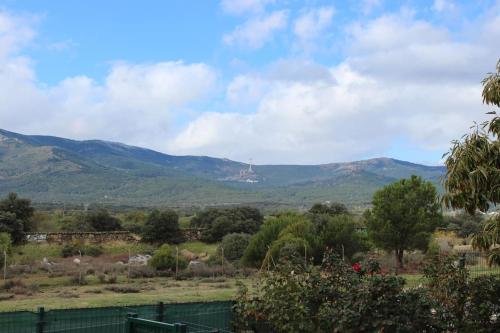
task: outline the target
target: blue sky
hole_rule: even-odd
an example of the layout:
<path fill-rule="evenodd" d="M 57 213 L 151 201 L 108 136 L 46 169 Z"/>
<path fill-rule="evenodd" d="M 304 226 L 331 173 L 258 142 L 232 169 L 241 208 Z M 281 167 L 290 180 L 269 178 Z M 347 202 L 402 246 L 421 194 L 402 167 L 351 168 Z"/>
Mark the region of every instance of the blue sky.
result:
<path fill-rule="evenodd" d="M 79 139 L 104 139 L 138 145 L 173 154 L 209 155 L 259 163 L 325 163 L 385 156 L 438 165 L 450 141 L 461 136 L 475 120 L 481 120 L 488 109 L 481 105 L 480 82 L 485 73 L 493 70 L 500 53 L 500 1 L 454 1 L 450 0 L 404 1 L 375 0 L 353 1 L 235 0 L 207 1 L 28 1 L 0 0 L 0 121 L 0 128 L 31 134 L 47 134 Z"/>

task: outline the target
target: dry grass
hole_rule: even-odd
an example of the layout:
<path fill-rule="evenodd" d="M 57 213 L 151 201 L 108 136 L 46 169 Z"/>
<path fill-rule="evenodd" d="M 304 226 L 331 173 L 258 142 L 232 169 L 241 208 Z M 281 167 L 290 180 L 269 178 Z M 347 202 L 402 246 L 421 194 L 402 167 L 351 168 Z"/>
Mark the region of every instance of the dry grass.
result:
<path fill-rule="evenodd" d="M 179 281 L 169 278 L 136 279 L 130 285 L 122 277 L 113 290 L 107 290 L 106 286 L 99 283 L 98 278 L 87 278 L 89 285 L 81 286 L 70 286 L 59 278 L 55 280 L 44 277 L 31 277 L 23 282 L 27 284 L 34 280 L 39 283 L 39 291 L 30 295 L 10 295 L 0 302 L 0 311 L 34 310 L 37 306 L 42 305 L 49 309 L 131 305 L 138 304 L 152 304 L 160 301 L 167 302 L 181 302 L 227 300 L 233 299 L 237 292 L 236 279 L 226 278 L 222 284 L 220 279 L 217 283 L 203 279 L 197 279 L 185 281 Z M 140 289 L 140 293 L 124 293 L 117 290 L 126 287 Z M 251 285 L 252 279 L 241 279 L 245 284 Z"/>

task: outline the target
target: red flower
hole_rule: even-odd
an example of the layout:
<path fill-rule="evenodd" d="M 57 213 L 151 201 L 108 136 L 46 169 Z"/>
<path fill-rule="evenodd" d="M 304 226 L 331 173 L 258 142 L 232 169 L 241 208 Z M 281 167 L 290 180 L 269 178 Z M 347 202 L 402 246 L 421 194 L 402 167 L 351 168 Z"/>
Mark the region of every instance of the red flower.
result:
<path fill-rule="evenodd" d="M 362 272 L 361 271 L 361 264 L 359 263 L 354 263 L 352 266 L 353 270 L 357 272 L 358 273 Z"/>

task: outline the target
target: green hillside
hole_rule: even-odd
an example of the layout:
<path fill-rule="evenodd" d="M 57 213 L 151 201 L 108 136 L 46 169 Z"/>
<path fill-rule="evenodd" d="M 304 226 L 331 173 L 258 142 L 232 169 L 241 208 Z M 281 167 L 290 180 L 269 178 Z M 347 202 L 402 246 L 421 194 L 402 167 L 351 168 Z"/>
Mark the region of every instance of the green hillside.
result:
<path fill-rule="evenodd" d="M 0 130 L 0 196 L 13 190 L 40 203 L 104 203 L 112 205 L 150 206 L 157 205 L 173 205 L 180 206 L 261 203 L 300 207 L 307 206 L 316 201 L 340 201 L 352 206 L 366 206 L 375 190 L 400 178 L 416 174 L 437 184 L 444 171 L 444 167 L 432 167 L 386 158 L 382 158 L 346 163 L 337 163 L 318 165 L 252 165 L 223 159 L 199 156 L 174 156 L 123 144 L 96 140 L 79 141 L 47 136 L 29 136 Z"/>

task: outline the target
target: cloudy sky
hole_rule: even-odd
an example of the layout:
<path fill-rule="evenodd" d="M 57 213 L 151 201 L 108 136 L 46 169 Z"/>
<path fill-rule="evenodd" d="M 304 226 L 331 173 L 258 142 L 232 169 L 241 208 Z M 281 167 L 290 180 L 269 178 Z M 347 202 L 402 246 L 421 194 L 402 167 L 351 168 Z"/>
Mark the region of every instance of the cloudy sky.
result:
<path fill-rule="evenodd" d="M 0 0 L 0 128 L 23 133 L 53 135 L 77 139 L 103 139 L 141 146 L 172 154 L 188 154 L 224 157 L 245 162 L 306 164 L 346 161 L 385 156 L 429 164 L 439 164 L 451 141 L 468 131 L 474 120 L 481 121 L 488 109 L 481 104 L 481 81 L 487 72 L 493 71 L 500 56 L 500 0 L 455 1 L 451 0 L 354 0 L 350 1 L 280 0 L 76 1 Z"/>

